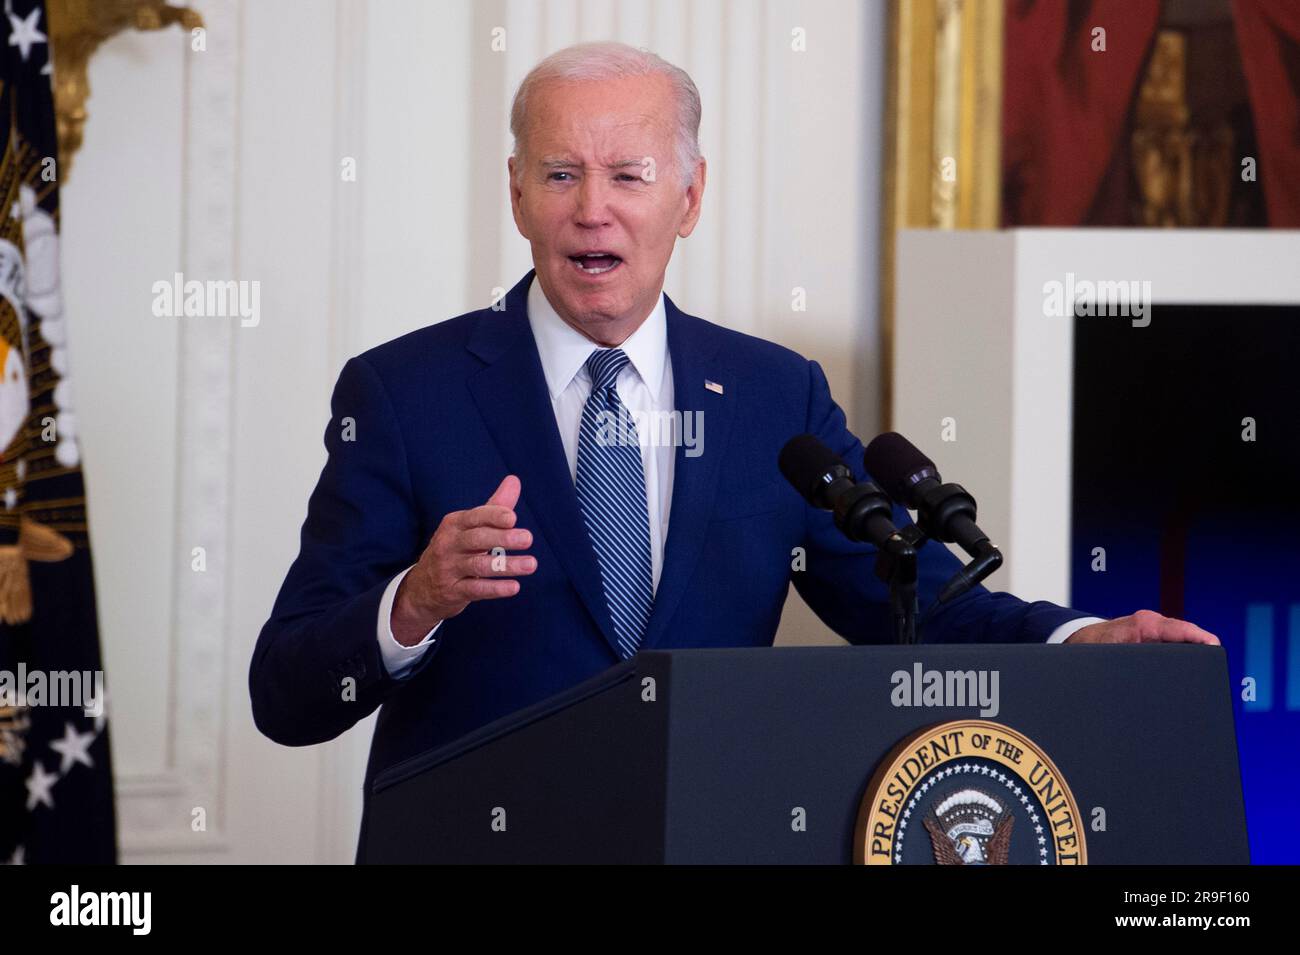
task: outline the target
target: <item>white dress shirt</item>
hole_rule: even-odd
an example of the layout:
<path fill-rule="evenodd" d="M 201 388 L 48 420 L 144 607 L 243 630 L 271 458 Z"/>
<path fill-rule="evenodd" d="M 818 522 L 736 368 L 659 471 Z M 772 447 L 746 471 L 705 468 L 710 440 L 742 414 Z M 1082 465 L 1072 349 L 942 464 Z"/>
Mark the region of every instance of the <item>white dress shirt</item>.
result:
<path fill-rule="evenodd" d="M 648 318 L 619 346 L 629 359 L 614 382 L 618 394 L 637 428 L 646 487 L 653 588 L 656 593 L 662 572 L 664 547 L 667 536 L 675 461 L 671 429 L 663 425 L 674 407 L 675 393 L 667 341 L 666 314 L 662 292 Z M 539 281 L 532 281 L 527 301 L 529 323 L 535 340 L 571 479 L 576 483 L 578 446 L 581 417 L 593 383 L 585 364 L 592 352 L 601 348 L 564 321 L 547 300 Z M 391 631 L 392 607 L 398 587 L 410 568 L 405 569 L 390 582 L 383 595 L 378 614 L 378 637 L 385 666 L 393 677 L 402 678 L 434 643 L 437 626 L 417 644 L 408 648 L 397 642 Z"/>
<path fill-rule="evenodd" d="M 675 394 L 666 331 L 666 313 L 662 292 L 652 312 L 620 346 L 629 359 L 616 378 L 616 392 L 637 425 L 647 497 L 652 568 L 652 587 L 656 592 L 662 572 L 664 546 L 667 538 L 676 453 L 670 428 L 659 426 L 656 412 L 670 413 L 674 407 Z M 561 319 L 546 297 L 539 281 L 533 280 L 527 298 L 528 318 L 537 347 L 571 478 L 576 482 L 579 433 L 582 413 L 591 390 L 591 378 L 584 364 L 598 346 Z M 410 567 L 394 577 L 384 592 L 378 611 L 377 633 L 385 666 L 395 678 L 404 677 L 433 644 L 437 626 L 410 648 L 398 643 L 391 631 L 391 612 L 397 590 Z M 1079 628 L 1101 620 L 1091 617 L 1072 621 L 1057 628 L 1046 642 L 1061 643 Z"/>

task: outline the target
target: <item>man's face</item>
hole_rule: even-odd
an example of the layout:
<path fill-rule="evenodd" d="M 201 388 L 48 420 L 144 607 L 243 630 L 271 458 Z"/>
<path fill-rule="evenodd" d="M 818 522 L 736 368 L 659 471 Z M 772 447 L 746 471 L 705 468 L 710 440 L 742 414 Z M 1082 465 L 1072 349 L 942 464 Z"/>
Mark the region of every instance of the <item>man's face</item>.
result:
<path fill-rule="evenodd" d="M 676 104 L 666 76 L 644 76 L 608 80 L 542 83 L 528 103 L 529 127 L 522 132 L 519 155 L 510 159 L 512 209 L 519 232 L 530 241 L 535 270 L 549 301 L 565 321 L 595 341 L 608 345 L 620 344 L 652 310 L 662 289 L 666 267 L 678 236 L 688 237 L 698 220 L 705 176 L 703 161 L 685 186 L 676 163 Z"/>

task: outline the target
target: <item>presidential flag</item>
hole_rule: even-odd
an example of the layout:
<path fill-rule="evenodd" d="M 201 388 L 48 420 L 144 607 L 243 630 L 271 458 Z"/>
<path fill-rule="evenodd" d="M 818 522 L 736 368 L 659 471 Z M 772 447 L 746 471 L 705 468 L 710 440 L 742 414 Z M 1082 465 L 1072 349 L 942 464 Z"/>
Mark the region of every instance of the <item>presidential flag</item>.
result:
<path fill-rule="evenodd" d="M 0 136 L 5 137 L 0 167 L 0 489 L 0 863 L 116 862 L 115 820 L 103 684 L 81 460 L 71 383 L 68 338 L 59 278 L 59 175 L 48 24 L 43 0 L 4 0 L 5 43 L 0 43 Z"/>

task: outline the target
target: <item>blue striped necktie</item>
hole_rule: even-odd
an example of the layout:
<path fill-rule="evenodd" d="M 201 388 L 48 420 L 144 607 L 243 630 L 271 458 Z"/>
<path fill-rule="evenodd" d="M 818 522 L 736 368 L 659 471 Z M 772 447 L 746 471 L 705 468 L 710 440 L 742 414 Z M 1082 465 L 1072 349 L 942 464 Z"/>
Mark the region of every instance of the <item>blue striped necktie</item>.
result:
<path fill-rule="evenodd" d="M 653 606 L 651 550 L 645 481 L 637 431 L 615 389 L 616 378 L 629 359 L 621 349 L 598 349 L 590 355 L 586 363 L 593 385 L 582 415 L 578 447 L 576 490 L 585 525 L 597 556 L 603 590 L 611 616 L 620 653 L 626 659 L 638 652 Z"/>

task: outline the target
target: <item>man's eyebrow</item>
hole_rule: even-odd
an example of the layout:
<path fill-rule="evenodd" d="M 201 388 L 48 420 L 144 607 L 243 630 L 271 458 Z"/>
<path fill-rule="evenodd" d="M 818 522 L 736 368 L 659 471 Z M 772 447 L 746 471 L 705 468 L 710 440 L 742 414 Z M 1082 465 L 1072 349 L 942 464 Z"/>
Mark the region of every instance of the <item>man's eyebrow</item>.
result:
<path fill-rule="evenodd" d="M 566 168 L 579 168 L 583 165 L 577 160 L 559 157 L 544 158 L 539 161 L 540 165 L 547 169 Z M 629 158 L 606 164 L 604 168 L 611 169 L 618 169 L 635 167 L 639 168 L 646 164 L 643 158 Z"/>

